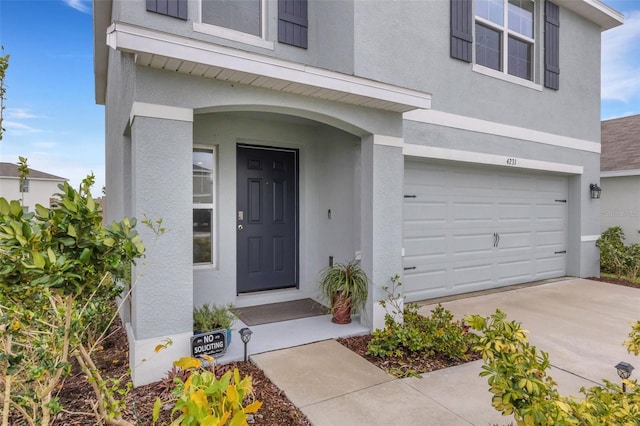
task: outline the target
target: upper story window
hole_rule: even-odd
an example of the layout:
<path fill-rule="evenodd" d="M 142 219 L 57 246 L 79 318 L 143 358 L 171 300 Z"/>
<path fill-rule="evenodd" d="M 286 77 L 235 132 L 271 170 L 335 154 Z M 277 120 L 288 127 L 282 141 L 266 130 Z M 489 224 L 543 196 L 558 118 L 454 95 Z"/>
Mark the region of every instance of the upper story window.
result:
<path fill-rule="evenodd" d="M 475 0 L 475 63 L 480 65 L 518 77 L 529 80 L 533 80 L 533 59 L 535 47 L 534 26 L 534 19 L 535 3 L 530 0 Z"/>
<path fill-rule="evenodd" d="M 543 83 L 545 87 L 558 90 L 560 81 L 560 7 L 548 0 L 450 0 L 450 57 L 474 64 L 473 69 L 484 74 L 542 91 L 539 85 Z M 544 33 L 539 30 L 543 27 L 538 20 L 544 18 Z M 535 65 L 543 63 L 544 67 Z"/>
<path fill-rule="evenodd" d="M 201 23 L 218 26 L 241 32 L 258 36 L 262 35 L 262 0 L 236 0 L 232 1 L 226 0 L 201 0 Z"/>
<path fill-rule="evenodd" d="M 234 41 L 268 49 L 274 49 L 274 43 L 267 38 L 267 23 L 269 19 L 269 11 L 268 4 L 275 5 L 276 3 L 265 0 L 197 0 L 197 16 L 192 23 L 194 31 L 200 32 Z M 305 49 L 308 47 L 308 0 L 277 0 L 277 16 L 278 20 L 277 37 L 278 42 Z M 146 0 L 146 7 L 149 11 L 184 20 L 188 19 L 188 0 Z M 275 17 L 276 9 L 271 7 L 271 16 Z"/>

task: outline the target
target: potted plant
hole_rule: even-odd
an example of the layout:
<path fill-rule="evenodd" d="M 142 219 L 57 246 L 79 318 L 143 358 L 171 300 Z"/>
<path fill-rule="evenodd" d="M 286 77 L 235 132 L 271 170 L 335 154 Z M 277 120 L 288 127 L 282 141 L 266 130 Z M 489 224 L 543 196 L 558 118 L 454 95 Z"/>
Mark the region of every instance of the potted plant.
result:
<path fill-rule="evenodd" d="M 206 333 L 218 329 L 225 329 L 227 332 L 227 344 L 230 344 L 231 340 L 231 328 L 237 319 L 233 311 L 233 305 L 213 305 L 205 304 L 200 307 L 193 310 L 193 322 L 194 334 Z"/>
<path fill-rule="evenodd" d="M 336 263 L 324 270 L 320 279 L 320 289 L 329 302 L 333 317 L 332 322 L 340 324 L 346 324 L 351 322 L 351 314 L 356 313 L 363 308 L 367 299 L 368 291 L 368 279 L 365 273 L 360 266 L 360 262 L 356 260 L 343 263 Z"/>

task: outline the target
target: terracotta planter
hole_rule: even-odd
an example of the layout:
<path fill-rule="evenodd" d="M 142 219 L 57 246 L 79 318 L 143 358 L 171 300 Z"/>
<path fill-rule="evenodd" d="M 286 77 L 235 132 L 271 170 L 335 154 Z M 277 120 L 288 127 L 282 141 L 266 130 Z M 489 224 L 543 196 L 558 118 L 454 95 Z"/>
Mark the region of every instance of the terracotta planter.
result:
<path fill-rule="evenodd" d="M 333 303 L 332 315 L 333 314 L 332 322 L 339 324 L 347 324 L 351 322 L 351 301 L 348 299 L 344 299 L 343 296 L 337 296 Z"/>

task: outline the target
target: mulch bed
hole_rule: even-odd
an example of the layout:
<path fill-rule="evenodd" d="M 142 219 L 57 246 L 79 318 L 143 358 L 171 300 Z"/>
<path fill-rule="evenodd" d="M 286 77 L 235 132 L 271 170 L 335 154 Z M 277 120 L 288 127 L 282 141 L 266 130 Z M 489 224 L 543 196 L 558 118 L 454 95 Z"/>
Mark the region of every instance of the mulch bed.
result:
<path fill-rule="evenodd" d="M 249 362 L 238 362 L 216 367 L 216 374 L 221 375 L 230 369 L 238 368 L 242 376 L 251 374 L 256 398 L 264 403 L 261 408 L 251 419 L 252 424 L 268 426 L 306 426 L 310 424 L 304 414 L 289 401 L 285 393 L 273 384 L 259 368 Z M 372 335 L 338 339 L 337 341 L 380 368 L 398 377 L 412 376 L 456 365 L 479 358 L 478 354 L 470 354 L 466 361 L 453 360 L 443 357 L 425 357 L 418 354 L 382 359 L 365 354 Z M 60 402 L 64 410 L 56 416 L 55 423 L 73 426 L 96 424 L 96 419 L 92 412 L 92 404 L 95 399 L 92 388 L 74 365 L 72 375 L 65 380 L 59 391 Z M 121 377 L 123 384 L 130 380 L 128 361 L 128 344 L 123 327 L 118 323 L 100 350 L 96 352 L 94 359 L 104 377 Z M 166 392 L 161 382 L 132 389 L 126 400 L 125 418 L 135 424 L 150 425 L 153 406 L 156 398 Z M 591 277 L 592 280 L 639 288 L 640 284 L 630 282 L 624 279 Z M 168 425 L 170 421 L 170 405 L 162 411 L 159 425 Z"/>
<path fill-rule="evenodd" d="M 242 377 L 246 375 L 252 376 L 255 397 L 264 403 L 260 409 L 251 419 L 251 424 L 266 426 L 279 426 L 283 425 L 302 426 L 310 425 L 304 414 L 289 401 L 284 392 L 274 385 L 259 368 L 249 362 L 238 362 L 216 366 L 216 375 L 220 376 L 229 370 L 237 367 Z M 59 392 L 60 402 L 65 410 L 56 417 L 55 424 L 79 426 L 96 424 L 96 418 L 92 413 L 91 405 L 95 399 L 95 393 L 75 365 L 72 375 L 65 380 Z M 94 360 L 104 377 L 123 377 L 123 384 L 130 380 L 128 369 L 128 345 L 125 333 L 121 325 L 116 325 L 111 335 L 105 342 L 102 349 L 96 353 Z M 125 418 L 134 424 L 145 425 L 152 425 L 152 410 L 157 396 L 166 401 L 167 392 L 161 382 L 132 389 L 126 400 Z M 170 413 L 172 406 L 168 404 L 162 411 L 158 425 L 168 425 L 171 421 Z"/>
<path fill-rule="evenodd" d="M 366 354 L 368 345 L 372 337 L 371 335 L 366 335 L 354 337 L 337 339 L 338 342 L 380 368 L 397 377 L 420 376 L 421 373 L 425 373 L 461 364 L 482 358 L 478 353 L 469 352 L 466 360 L 458 360 L 439 355 L 428 357 L 420 353 L 403 353 L 402 356 L 396 356 L 384 358 L 377 357 Z"/>
<path fill-rule="evenodd" d="M 625 279 L 612 277 L 590 277 L 586 279 L 596 281 L 605 282 L 629 287 L 640 288 L 640 283 L 635 283 Z"/>

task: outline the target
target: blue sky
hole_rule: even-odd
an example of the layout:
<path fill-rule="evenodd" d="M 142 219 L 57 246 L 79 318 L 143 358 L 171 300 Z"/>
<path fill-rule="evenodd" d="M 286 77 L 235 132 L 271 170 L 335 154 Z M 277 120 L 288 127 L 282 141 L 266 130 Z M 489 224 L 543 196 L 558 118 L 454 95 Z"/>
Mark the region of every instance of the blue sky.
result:
<path fill-rule="evenodd" d="M 98 196 L 104 183 L 104 108 L 94 103 L 92 21 L 90 0 L 0 0 L 0 42 L 11 57 L 6 79 L 7 94 L 5 104 L 4 126 L 6 131 L 0 145 L 0 161 L 16 163 L 19 155 L 27 157 L 32 168 L 68 178 L 75 187 L 91 171 L 97 176 L 93 194 Z M 607 4 L 625 15 L 625 25 L 603 33 L 602 98 L 602 119 L 606 119 L 640 113 L 640 0 L 607 0 Z"/>

